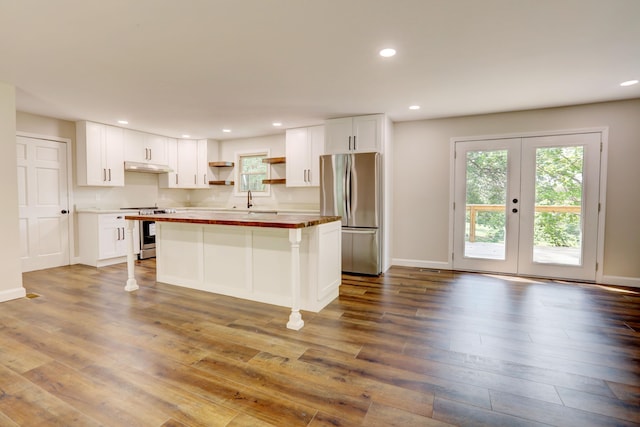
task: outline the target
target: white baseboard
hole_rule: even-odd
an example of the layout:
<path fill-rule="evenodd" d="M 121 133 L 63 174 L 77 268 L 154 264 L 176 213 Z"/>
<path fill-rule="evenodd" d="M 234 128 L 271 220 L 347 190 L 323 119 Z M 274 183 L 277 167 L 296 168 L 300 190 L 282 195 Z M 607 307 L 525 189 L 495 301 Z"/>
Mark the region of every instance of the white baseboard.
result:
<path fill-rule="evenodd" d="M 619 276 L 603 275 L 602 280 L 602 284 L 618 285 L 619 286 L 635 287 L 640 288 L 640 278 L 628 277 Z"/>
<path fill-rule="evenodd" d="M 453 269 L 449 262 L 444 262 L 430 261 L 407 259 L 403 259 L 394 258 L 392 261 L 392 265 L 398 266 L 411 267 L 425 268 L 430 269 L 441 269 L 448 270 Z"/>
<path fill-rule="evenodd" d="M 406 259 L 392 258 L 392 266 L 414 267 L 421 268 L 435 269 L 452 270 L 453 268 L 451 264 L 447 262 L 428 261 L 422 260 Z M 640 288 L 640 278 L 608 275 L 603 275 L 602 281 L 598 280 L 598 284 L 605 284 Z"/>
<path fill-rule="evenodd" d="M 15 288 L 3 291 L 0 292 L 0 302 L 3 302 L 16 299 L 22 298 L 26 296 L 26 291 L 24 287 L 17 287 L 19 288 Z"/>

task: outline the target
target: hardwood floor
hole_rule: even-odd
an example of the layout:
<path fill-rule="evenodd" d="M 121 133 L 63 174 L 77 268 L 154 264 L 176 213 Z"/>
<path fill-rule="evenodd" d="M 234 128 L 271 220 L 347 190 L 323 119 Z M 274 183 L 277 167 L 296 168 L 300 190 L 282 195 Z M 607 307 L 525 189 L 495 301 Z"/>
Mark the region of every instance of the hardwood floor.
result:
<path fill-rule="evenodd" d="M 132 293 L 123 291 L 127 268 L 124 264 L 98 269 L 78 265 L 23 274 L 25 287 L 32 297 L 0 303 L 0 426 L 351 426 L 427 426 L 434 425 L 507 426 L 528 425 L 595 426 L 640 425 L 640 289 L 598 286 L 394 267 L 380 279 L 344 275 L 339 298 L 318 314 L 304 313 L 305 327 L 299 331 L 286 330 L 287 309 L 156 283 L 154 259 L 139 262 L 136 273 L 142 289 Z"/>

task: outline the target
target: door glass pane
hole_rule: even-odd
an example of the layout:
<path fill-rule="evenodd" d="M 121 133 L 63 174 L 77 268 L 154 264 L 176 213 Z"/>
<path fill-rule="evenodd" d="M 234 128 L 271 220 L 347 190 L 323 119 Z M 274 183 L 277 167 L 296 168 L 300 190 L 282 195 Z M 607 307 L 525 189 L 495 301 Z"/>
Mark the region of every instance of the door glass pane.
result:
<path fill-rule="evenodd" d="M 493 150 L 489 151 L 467 151 L 466 166 L 466 225 L 464 257 L 504 260 L 506 252 L 505 247 L 506 206 L 507 188 L 507 150 Z"/>
<path fill-rule="evenodd" d="M 581 265 L 582 241 L 582 228 L 583 170 L 584 150 L 583 146 L 566 146 L 537 148 L 536 154 L 535 205 L 533 262 L 571 265 Z"/>

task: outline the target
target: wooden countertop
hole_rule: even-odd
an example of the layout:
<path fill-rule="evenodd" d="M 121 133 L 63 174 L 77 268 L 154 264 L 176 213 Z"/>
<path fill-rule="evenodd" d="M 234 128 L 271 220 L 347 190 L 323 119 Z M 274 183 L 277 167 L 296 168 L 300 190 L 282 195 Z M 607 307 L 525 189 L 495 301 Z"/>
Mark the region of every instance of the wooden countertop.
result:
<path fill-rule="evenodd" d="M 127 214 L 124 219 L 133 220 L 143 220 L 161 222 L 173 222 L 199 224 L 225 225 L 278 228 L 305 228 L 341 220 L 341 216 L 327 216 L 300 214 L 281 214 L 254 212 L 179 212 L 181 213 L 144 215 L 136 214 Z"/>

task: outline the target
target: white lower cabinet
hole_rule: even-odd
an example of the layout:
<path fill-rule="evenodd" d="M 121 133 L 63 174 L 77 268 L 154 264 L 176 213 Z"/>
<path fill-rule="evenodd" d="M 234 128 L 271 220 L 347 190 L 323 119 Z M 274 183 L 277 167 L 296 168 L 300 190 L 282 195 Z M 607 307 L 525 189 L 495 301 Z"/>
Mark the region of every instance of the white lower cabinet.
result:
<path fill-rule="evenodd" d="M 79 257 L 82 264 L 99 267 L 124 262 L 126 258 L 128 243 L 126 229 L 125 213 L 107 213 L 79 212 L 78 217 L 79 243 Z M 138 223 L 136 222 L 133 232 L 134 244 L 134 253 L 139 253 L 139 238 Z"/>

